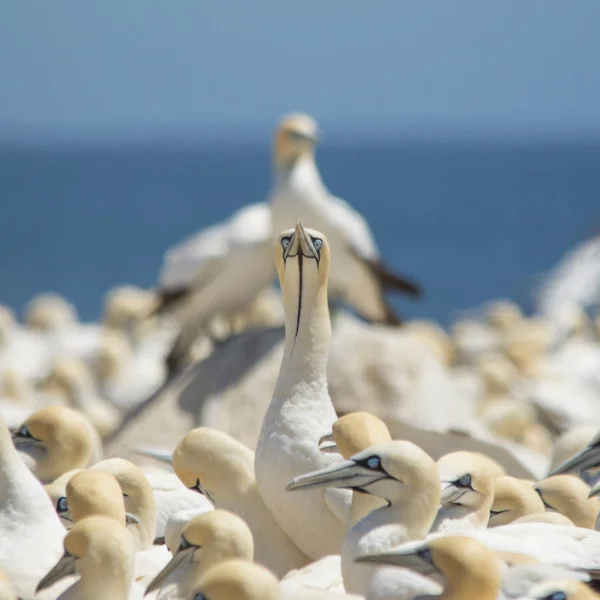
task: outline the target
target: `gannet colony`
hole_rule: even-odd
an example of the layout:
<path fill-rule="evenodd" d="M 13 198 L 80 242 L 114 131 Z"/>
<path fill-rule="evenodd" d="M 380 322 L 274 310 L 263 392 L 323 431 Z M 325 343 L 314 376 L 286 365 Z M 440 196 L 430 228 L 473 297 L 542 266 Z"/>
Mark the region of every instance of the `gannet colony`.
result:
<path fill-rule="evenodd" d="M 457 318 L 448 330 L 429 320 L 404 320 L 392 309 L 388 293 L 396 291 L 416 301 L 422 292 L 419 282 L 389 269 L 364 218 L 325 187 L 315 161 L 319 127 L 309 115 L 292 114 L 280 121 L 274 136 L 274 186 L 266 202 L 246 206 L 227 219 L 176 244 L 166 252 L 155 290 L 121 286 L 107 292 L 100 323 L 81 323 L 73 306 L 58 294 L 41 294 L 25 305 L 21 321 L 9 307 L 0 306 L 0 600 L 33 599 L 123 600 L 142 598 L 198 600 L 408 599 L 412 598 L 578 600 L 600 598 L 600 446 L 600 236 L 582 241 L 537 285 L 535 314 L 525 315 L 516 304 L 500 298 Z"/>

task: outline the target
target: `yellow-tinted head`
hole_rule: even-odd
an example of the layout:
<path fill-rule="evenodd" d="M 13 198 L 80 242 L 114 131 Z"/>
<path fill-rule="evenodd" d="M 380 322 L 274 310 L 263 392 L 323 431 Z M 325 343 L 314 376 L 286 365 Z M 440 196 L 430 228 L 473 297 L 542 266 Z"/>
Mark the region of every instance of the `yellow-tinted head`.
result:
<path fill-rule="evenodd" d="M 222 563 L 212 568 L 201 578 L 190 596 L 190 600 L 280 600 L 281 596 L 279 588 L 279 583 L 275 575 L 260 565 L 241 560 L 230 560 Z"/>
<path fill-rule="evenodd" d="M 593 529 L 600 507 L 600 503 L 597 498 L 588 498 L 590 487 L 575 475 L 555 475 L 535 484 L 534 488 L 540 496 L 547 510 L 554 510 L 566 516 L 578 526 Z"/>
<path fill-rule="evenodd" d="M 71 409 L 64 406 L 57 405 L 43 408 L 30 415 L 24 423 L 13 435 L 13 442 L 18 450 L 23 454 L 26 461 L 37 478 L 43 481 L 52 481 L 65 472 L 75 469 L 84 468 L 88 463 L 92 454 L 94 441 L 92 437 L 93 427 L 83 415 Z"/>
<path fill-rule="evenodd" d="M 332 434 L 339 452 L 345 459 L 349 459 L 354 455 L 370 447 L 391 441 L 391 436 L 387 427 L 384 422 L 377 417 L 367 412 L 355 412 L 343 416 L 336 420 L 332 427 Z"/>
<path fill-rule="evenodd" d="M 495 479 L 494 484 L 494 498 L 490 512 L 489 528 L 509 523 L 519 518 L 533 514 L 543 513 L 545 510 L 543 503 L 538 495 L 530 484 L 526 482 L 510 476 L 503 476 Z"/>
<path fill-rule="evenodd" d="M 106 516 L 114 519 L 125 527 L 125 505 L 121 488 L 115 478 L 107 472 L 96 470 L 87 470 L 75 474 L 66 485 L 66 496 L 71 519 L 75 523 L 89 516 L 100 515 Z"/>
<path fill-rule="evenodd" d="M 307 114 L 296 113 L 287 115 L 281 121 L 276 131 L 274 143 L 274 155 L 276 164 L 279 169 L 290 169 L 300 157 L 314 155 L 315 148 L 319 138 L 319 131 L 318 126 L 315 120 Z"/>
<path fill-rule="evenodd" d="M 312 313 L 316 309 L 326 311 L 326 321 L 330 320 L 327 305 L 327 284 L 330 260 L 330 252 L 327 240 L 323 234 L 317 231 L 303 227 L 302 223 L 297 223 L 295 228 L 284 231 L 279 235 L 275 245 L 275 260 L 281 288 L 286 320 L 286 335 L 297 337 L 301 320 Z"/>

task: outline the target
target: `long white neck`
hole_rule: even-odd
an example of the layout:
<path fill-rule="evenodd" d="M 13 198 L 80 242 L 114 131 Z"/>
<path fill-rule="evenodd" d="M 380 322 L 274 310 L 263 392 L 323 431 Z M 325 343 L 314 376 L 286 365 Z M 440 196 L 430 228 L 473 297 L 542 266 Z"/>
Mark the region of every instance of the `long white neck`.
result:
<path fill-rule="evenodd" d="M 443 507 L 439 510 L 434 523 L 431 529 L 432 532 L 453 531 L 462 531 L 470 529 L 486 529 L 489 519 L 489 507 L 483 507 L 476 511 L 468 507 L 453 505 L 449 505 Z"/>
<path fill-rule="evenodd" d="M 284 352 L 280 373 L 277 382 L 274 397 L 281 398 L 289 398 L 298 393 L 306 395 L 307 391 L 311 395 L 327 392 L 327 383 L 326 374 L 331 336 L 331 326 L 328 307 L 326 286 L 322 285 L 314 296 L 309 295 L 305 287 L 299 321 L 298 317 L 298 298 L 292 294 L 285 294 L 284 300 L 286 317 L 285 326 L 286 330 Z"/>
<path fill-rule="evenodd" d="M 276 188 L 289 190 L 298 193 L 309 191 L 313 193 L 316 191 L 326 191 L 316 164 L 314 154 L 306 153 L 299 157 L 291 164 L 279 165 L 276 170 Z"/>

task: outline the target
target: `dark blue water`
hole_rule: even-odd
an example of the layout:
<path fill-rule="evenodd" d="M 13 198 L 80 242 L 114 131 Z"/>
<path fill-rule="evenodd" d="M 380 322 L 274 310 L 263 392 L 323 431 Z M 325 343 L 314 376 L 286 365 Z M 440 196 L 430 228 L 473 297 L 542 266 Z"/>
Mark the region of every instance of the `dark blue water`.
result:
<path fill-rule="evenodd" d="M 533 276 L 551 266 L 571 245 L 600 227 L 600 144 L 579 142 L 546 144 L 399 144 L 357 143 L 319 148 L 318 158 L 325 181 L 332 191 L 346 199 L 368 218 L 384 257 L 391 266 L 422 281 L 427 298 L 419 303 L 401 300 L 396 303 L 405 316 L 430 316 L 446 322 L 453 313 L 495 297 L 510 297 L 529 308 Z M 243 204 L 264 200 L 270 184 L 270 149 L 264 145 L 213 148 L 188 142 L 184 144 L 148 144 L 88 147 L 50 147 L 0 146 L 0 302 L 19 308 L 35 293 L 55 289 L 75 302 L 83 318 L 96 318 L 100 309 L 102 296 L 112 285 L 129 282 L 152 287 L 165 249 L 185 235 L 224 218 Z"/>

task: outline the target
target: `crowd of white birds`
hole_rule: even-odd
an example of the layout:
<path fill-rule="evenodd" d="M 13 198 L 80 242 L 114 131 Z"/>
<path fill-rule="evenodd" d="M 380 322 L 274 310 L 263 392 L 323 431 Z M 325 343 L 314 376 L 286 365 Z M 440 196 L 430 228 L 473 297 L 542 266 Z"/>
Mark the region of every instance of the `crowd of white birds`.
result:
<path fill-rule="evenodd" d="M 276 180 L 270 203 L 247 206 L 222 224 L 208 228 L 167 251 L 156 290 L 123 285 L 107 292 L 99 323 L 81 323 L 74 306 L 56 293 L 44 293 L 29 301 L 19 318 L 9 307 L 0 306 L 0 600 L 33 599 L 123 600 L 137 598 L 200 600 L 404 599 L 436 596 L 448 599 L 584 600 L 595 597 L 600 564 L 600 237 L 585 241 L 567 255 L 537 288 L 535 313 L 527 316 L 514 302 L 499 300 L 457 316 L 446 330 L 433 321 L 415 320 L 399 325 L 384 293 L 391 288 L 418 296 L 419 286 L 386 270 L 365 221 L 344 202 L 329 195 L 321 181 L 314 157 L 318 128 L 308 115 L 293 115 L 282 120 L 275 137 Z M 283 359 L 254 451 L 225 432 L 202 425 L 173 440 L 169 452 L 148 449 L 126 456 L 112 456 L 106 442 L 149 400 L 159 396 L 187 364 L 207 360 L 226 337 L 284 326 Z M 455 388 L 456 403 L 473 404 L 467 433 L 440 438 L 436 457 L 427 452 L 425 438 L 397 439 L 390 433 L 404 420 L 407 428 L 416 425 L 392 404 L 383 412 L 372 398 L 362 398 L 364 410 L 337 415 L 329 395 L 327 366 L 332 337 L 330 301 L 345 302 L 376 330 L 411 339 Z M 507 448 L 514 460 L 506 462 L 481 448 Z M 269 286 L 277 272 L 280 292 Z M 485 441 L 475 452 L 471 440 Z"/>

